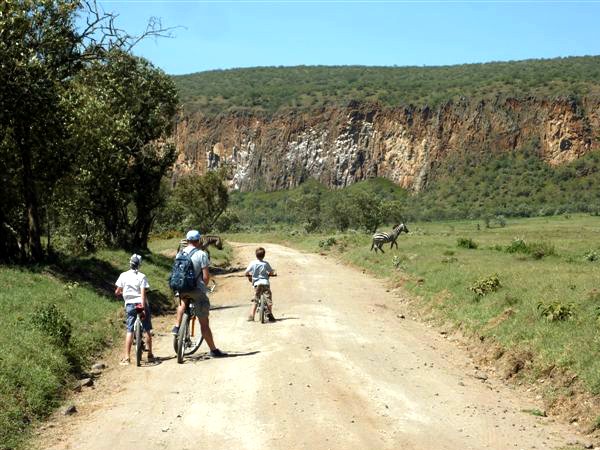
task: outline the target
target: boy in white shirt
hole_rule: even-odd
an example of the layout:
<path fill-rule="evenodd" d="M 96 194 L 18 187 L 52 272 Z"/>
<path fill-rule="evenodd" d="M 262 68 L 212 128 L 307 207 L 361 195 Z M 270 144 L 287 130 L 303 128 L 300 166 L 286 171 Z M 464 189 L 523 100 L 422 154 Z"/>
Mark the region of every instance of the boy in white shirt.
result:
<path fill-rule="evenodd" d="M 137 314 L 137 309 L 143 309 L 145 318 L 141 321 L 147 337 L 146 342 L 148 353 L 147 357 L 149 362 L 155 361 L 152 351 L 152 339 L 151 332 L 152 328 L 149 305 L 147 300 L 146 291 L 150 286 L 145 275 L 139 271 L 142 257 L 134 253 L 129 260 L 130 270 L 121 273 L 116 283 L 115 295 L 122 295 L 125 303 L 127 330 L 125 342 L 125 349 L 124 355 L 120 363 L 122 365 L 128 365 L 130 361 L 130 353 L 133 337 L 133 329 Z"/>
<path fill-rule="evenodd" d="M 264 261 L 265 249 L 261 247 L 258 247 L 255 252 L 257 260 L 252 261 L 246 270 L 245 273 L 249 281 L 252 283 L 255 290 L 255 298 L 254 296 L 251 312 L 248 318 L 248 321 L 254 321 L 254 318 L 259 300 L 261 295 L 263 295 L 267 298 L 268 316 L 269 322 L 275 322 L 276 320 L 273 315 L 272 310 L 272 294 L 270 287 L 269 276 L 276 276 L 275 272 L 267 261 Z"/>

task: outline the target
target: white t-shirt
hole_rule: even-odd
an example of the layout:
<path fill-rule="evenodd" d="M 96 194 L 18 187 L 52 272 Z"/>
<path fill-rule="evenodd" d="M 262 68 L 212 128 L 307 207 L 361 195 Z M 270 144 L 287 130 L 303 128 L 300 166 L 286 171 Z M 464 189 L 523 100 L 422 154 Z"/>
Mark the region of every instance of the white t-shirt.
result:
<path fill-rule="evenodd" d="M 116 286 L 122 288 L 125 304 L 132 304 L 141 303 L 141 288 L 148 289 L 150 286 L 146 277 L 142 272 L 131 270 L 121 273 L 116 283 Z"/>
<path fill-rule="evenodd" d="M 269 273 L 273 272 L 273 270 L 269 263 L 265 261 L 255 260 L 250 263 L 250 264 L 246 270 L 245 273 L 252 276 L 252 283 L 254 287 L 261 285 L 269 285 Z"/>

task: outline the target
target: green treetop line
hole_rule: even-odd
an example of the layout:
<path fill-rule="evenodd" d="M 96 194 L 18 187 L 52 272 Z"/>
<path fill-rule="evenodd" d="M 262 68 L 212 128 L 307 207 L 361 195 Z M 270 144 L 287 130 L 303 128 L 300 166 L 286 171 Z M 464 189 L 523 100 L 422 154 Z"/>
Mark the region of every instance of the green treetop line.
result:
<path fill-rule="evenodd" d="M 353 100 L 378 102 L 385 106 L 398 106 L 411 104 L 435 106 L 448 100 L 462 97 L 473 98 L 491 98 L 498 96 L 528 97 L 584 96 L 600 94 L 600 56 L 574 57 L 432 67 L 307 66 L 283 67 L 264 67 L 210 71 L 173 77 L 179 91 L 180 97 L 187 113 L 200 112 L 209 115 L 237 111 L 268 114 L 287 109 L 306 110 L 327 106 L 344 105 Z"/>

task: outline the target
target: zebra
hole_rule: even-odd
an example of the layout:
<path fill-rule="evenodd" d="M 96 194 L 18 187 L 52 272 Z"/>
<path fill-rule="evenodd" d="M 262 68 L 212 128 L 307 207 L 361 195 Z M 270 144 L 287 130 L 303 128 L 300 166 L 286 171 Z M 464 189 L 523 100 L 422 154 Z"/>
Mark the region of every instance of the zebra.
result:
<path fill-rule="evenodd" d="M 401 232 L 409 233 L 407 226 L 403 223 L 400 224 L 395 226 L 391 233 L 387 233 L 378 231 L 372 236 L 372 243 L 371 250 L 375 250 L 376 254 L 379 249 L 383 254 L 384 252 L 382 246 L 384 243 L 391 242 L 390 249 L 394 247 L 394 243 L 398 249 L 397 239 Z"/>
<path fill-rule="evenodd" d="M 207 248 L 212 245 L 221 251 L 223 248 L 223 244 L 222 240 L 220 236 L 212 235 L 203 235 L 200 239 L 200 248 L 208 253 Z M 177 251 L 178 252 L 180 251 L 188 245 L 188 241 L 186 239 L 182 239 L 179 243 Z"/>
<path fill-rule="evenodd" d="M 202 235 L 200 241 L 200 246 L 202 250 L 207 250 L 208 246 L 212 245 L 218 249 L 221 250 L 223 249 L 223 245 L 222 240 L 220 236 L 214 235 Z"/>

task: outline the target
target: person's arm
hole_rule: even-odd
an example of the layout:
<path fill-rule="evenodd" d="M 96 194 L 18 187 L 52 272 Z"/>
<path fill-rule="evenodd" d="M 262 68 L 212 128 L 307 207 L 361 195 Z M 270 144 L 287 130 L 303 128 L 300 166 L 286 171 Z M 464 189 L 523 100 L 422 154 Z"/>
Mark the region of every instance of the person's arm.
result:
<path fill-rule="evenodd" d="M 115 296 L 117 296 L 117 297 L 121 295 L 122 295 L 123 291 L 122 287 L 117 286 L 115 290 Z"/>
<path fill-rule="evenodd" d="M 146 289 L 143 285 L 141 288 L 141 301 L 142 309 L 145 309 L 146 305 Z"/>
<path fill-rule="evenodd" d="M 202 275 L 205 286 L 208 286 L 209 280 L 210 278 L 209 269 L 207 265 L 206 267 L 202 268 Z"/>

